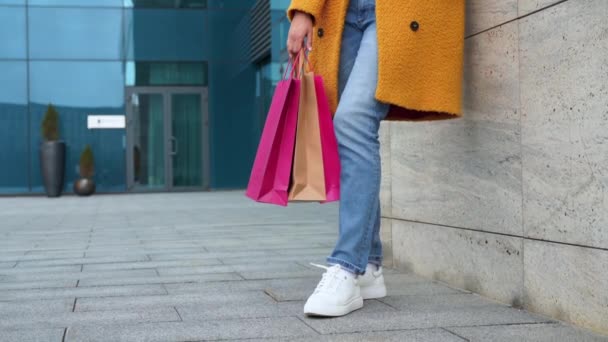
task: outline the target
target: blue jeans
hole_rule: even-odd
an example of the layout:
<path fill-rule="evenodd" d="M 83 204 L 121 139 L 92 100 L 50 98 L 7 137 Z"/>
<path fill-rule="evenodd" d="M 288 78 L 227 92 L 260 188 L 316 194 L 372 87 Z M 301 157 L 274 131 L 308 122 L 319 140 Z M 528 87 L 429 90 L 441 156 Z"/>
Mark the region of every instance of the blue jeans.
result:
<path fill-rule="evenodd" d="M 333 252 L 327 259 L 328 264 L 338 264 L 355 274 L 363 274 L 368 263 L 382 265 L 382 247 L 380 237 L 380 202 L 379 198 L 381 175 L 380 144 L 378 134 L 380 123 L 388 113 L 389 105 L 376 101 L 375 94 L 378 77 L 378 49 L 375 13 L 375 0 L 351 0 L 347 14 L 342 40 L 339 76 L 339 104 L 334 117 L 334 125 L 339 147 L 341 166 L 341 189 L 339 238 Z"/>

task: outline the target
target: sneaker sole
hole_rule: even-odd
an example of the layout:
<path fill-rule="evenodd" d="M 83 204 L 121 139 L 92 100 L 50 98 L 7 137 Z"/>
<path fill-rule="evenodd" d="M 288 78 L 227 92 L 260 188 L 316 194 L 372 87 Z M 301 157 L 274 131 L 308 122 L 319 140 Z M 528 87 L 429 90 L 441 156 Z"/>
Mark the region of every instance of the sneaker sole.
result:
<path fill-rule="evenodd" d="M 387 291 L 386 287 L 383 283 L 382 285 L 373 285 L 361 288 L 361 295 L 364 300 L 367 299 L 376 299 L 386 297 L 387 293 Z"/>
<path fill-rule="evenodd" d="M 333 317 L 337 317 L 346 315 L 350 313 L 363 307 L 363 297 L 359 296 L 351 301 L 351 302 L 343 306 L 327 307 L 318 306 L 312 305 L 307 305 L 304 310 L 304 313 L 309 316 Z"/>

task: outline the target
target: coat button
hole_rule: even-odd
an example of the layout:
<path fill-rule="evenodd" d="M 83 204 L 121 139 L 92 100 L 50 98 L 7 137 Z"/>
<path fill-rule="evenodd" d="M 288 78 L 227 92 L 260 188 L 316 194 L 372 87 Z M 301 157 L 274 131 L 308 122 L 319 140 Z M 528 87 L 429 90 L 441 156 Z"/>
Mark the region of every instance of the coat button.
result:
<path fill-rule="evenodd" d="M 412 21 L 410 24 L 410 26 L 411 30 L 415 32 L 418 31 L 419 27 L 419 23 L 416 21 Z"/>
<path fill-rule="evenodd" d="M 323 28 L 319 28 L 317 33 L 319 38 L 320 38 L 324 36 L 324 32 Z"/>

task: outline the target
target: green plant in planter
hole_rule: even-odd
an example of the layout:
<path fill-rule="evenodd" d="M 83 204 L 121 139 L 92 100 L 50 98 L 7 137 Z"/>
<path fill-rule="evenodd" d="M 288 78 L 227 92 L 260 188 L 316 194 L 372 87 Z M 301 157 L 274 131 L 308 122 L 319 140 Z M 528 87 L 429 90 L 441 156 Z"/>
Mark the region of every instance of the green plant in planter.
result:
<path fill-rule="evenodd" d="M 59 140 L 59 115 L 57 111 L 53 105 L 49 104 L 48 106 L 42 122 L 41 129 L 42 136 L 44 141 L 55 141 Z"/>
<path fill-rule="evenodd" d="M 85 149 L 82 152 L 80 157 L 79 168 L 80 179 L 76 180 L 74 183 L 74 192 L 81 196 L 88 196 L 94 193 L 96 188 L 95 183 L 93 179 L 94 173 L 94 155 L 92 149 L 90 145 L 86 145 Z"/>
<path fill-rule="evenodd" d="M 93 178 L 94 172 L 94 157 L 92 149 L 90 145 L 86 145 L 86 146 L 82 153 L 80 157 L 79 169 L 80 177 L 89 179 Z"/>
<path fill-rule="evenodd" d="M 65 165 L 65 153 L 66 147 L 64 142 L 60 140 L 59 119 L 59 114 L 53 105 L 49 104 L 41 124 L 41 129 L 42 141 L 40 145 L 39 154 L 41 173 L 46 193 L 48 197 L 56 197 L 60 196 L 63 188 Z"/>

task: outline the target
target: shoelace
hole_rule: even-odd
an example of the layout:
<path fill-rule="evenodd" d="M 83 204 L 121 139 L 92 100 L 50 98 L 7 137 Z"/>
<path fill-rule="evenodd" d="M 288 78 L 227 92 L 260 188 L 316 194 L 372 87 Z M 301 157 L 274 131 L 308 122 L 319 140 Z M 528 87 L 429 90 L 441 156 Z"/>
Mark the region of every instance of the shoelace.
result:
<path fill-rule="evenodd" d="M 341 269 L 339 265 L 335 265 L 330 267 L 313 263 L 309 263 L 313 266 L 321 268 L 327 270 L 322 276 L 321 280 L 315 289 L 314 293 L 323 291 L 328 292 L 337 290 L 338 285 L 346 278 L 338 277 L 338 273 Z"/>

